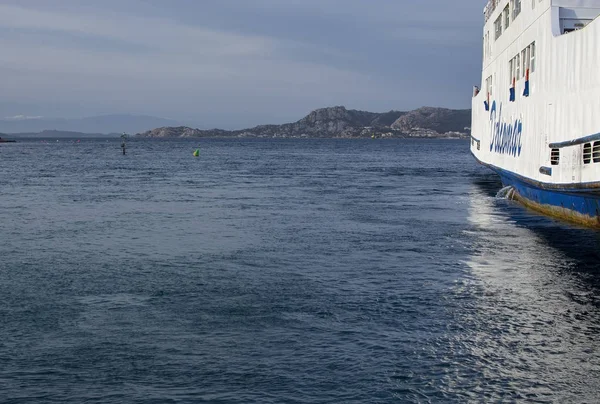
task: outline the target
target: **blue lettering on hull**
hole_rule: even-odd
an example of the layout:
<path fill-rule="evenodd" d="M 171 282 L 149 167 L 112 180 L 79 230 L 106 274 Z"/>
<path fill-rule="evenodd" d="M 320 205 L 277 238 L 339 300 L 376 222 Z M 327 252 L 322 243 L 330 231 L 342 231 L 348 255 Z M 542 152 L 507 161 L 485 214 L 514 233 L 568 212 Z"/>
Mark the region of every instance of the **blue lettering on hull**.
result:
<path fill-rule="evenodd" d="M 523 125 L 521 120 L 517 119 L 513 122 L 502 122 L 502 104 L 497 108 L 496 101 L 493 101 L 490 112 L 491 129 L 492 133 L 491 135 L 490 152 L 495 152 L 501 154 L 507 154 L 515 157 L 520 156 L 522 148 L 521 138 Z"/>

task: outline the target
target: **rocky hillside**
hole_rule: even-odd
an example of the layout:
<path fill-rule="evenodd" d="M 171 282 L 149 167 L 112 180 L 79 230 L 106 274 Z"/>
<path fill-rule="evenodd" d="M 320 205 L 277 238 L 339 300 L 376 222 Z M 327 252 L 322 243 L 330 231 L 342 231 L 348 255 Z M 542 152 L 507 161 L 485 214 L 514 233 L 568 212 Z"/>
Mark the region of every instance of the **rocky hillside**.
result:
<path fill-rule="evenodd" d="M 392 128 L 405 132 L 409 132 L 416 128 L 428 129 L 438 133 L 457 132 L 467 132 L 470 126 L 471 114 L 471 110 L 453 110 L 440 108 L 424 107 L 419 109 L 409 112 L 401 116 L 391 124 Z"/>
<path fill-rule="evenodd" d="M 137 134 L 138 137 L 157 138 L 190 137 L 254 137 L 273 138 L 277 137 L 290 138 L 306 137 L 349 138 L 374 137 L 437 137 L 444 138 L 468 137 L 470 129 L 470 110 L 453 110 L 441 108 L 424 107 L 410 112 L 392 111 L 384 113 L 376 113 L 354 110 L 348 110 L 342 106 L 315 110 L 297 122 L 280 125 L 261 125 L 249 129 L 233 131 L 227 131 L 218 129 L 202 130 L 185 127 L 164 127 Z"/>

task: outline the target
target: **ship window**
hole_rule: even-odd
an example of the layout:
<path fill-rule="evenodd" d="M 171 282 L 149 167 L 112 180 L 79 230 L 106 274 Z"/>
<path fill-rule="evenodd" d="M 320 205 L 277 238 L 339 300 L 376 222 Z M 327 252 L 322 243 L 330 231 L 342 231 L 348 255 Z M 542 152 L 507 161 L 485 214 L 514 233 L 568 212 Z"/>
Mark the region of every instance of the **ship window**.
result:
<path fill-rule="evenodd" d="M 559 164 L 560 154 L 560 150 L 558 149 L 552 149 L 551 152 L 551 165 L 557 165 Z"/>
<path fill-rule="evenodd" d="M 600 141 L 597 141 L 593 143 L 593 147 L 592 152 L 593 162 L 596 163 L 600 162 Z"/>
<path fill-rule="evenodd" d="M 510 26 L 510 16 L 509 5 L 507 5 L 504 9 L 503 13 L 505 30 Z"/>
<path fill-rule="evenodd" d="M 530 46 L 531 49 L 530 52 L 531 57 L 530 62 L 530 71 L 532 74 L 535 70 L 535 42 L 533 42 Z"/>
<path fill-rule="evenodd" d="M 486 60 L 488 56 L 488 52 L 487 50 L 488 46 L 487 45 L 488 33 L 486 32 L 483 39 L 483 55 L 484 61 Z"/>
<path fill-rule="evenodd" d="M 487 94 L 491 97 L 492 95 L 493 83 L 492 79 L 493 80 L 492 76 L 489 76 L 486 80 L 486 90 Z"/>
<path fill-rule="evenodd" d="M 513 17 L 512 15 L 513 20 L 520 14 L 521 10 L 521 0 L 511 0 L 512 7 L 513 13 Z"/>
<path fill-rule="evenodd" d="M 585 143 L 583 147 L 583 160 L 584 164 L 588 164 L 591 162 L 592 154 L 592 150 L 591 143 Z"/>
<path fill-rule="evenodd" d="M 512 86 L 513 79 L 514 73 L 514 58 L 509 61 L 509 77 L 510 83 L 508 83 Z"/>
<path fill-rule="evenodd" d="M 521 73 L 524 78 L 526 74 L 526 50 L 522 50 L 521 53 Z"/>
<path fill-rule="evenodd" d="M 515 62 L 516 66 L 516 75 L 515 73 L 516 80 L 519 80 L 520 78 L 520 56 L 521 55 L 517 54 Z"/>
<path fill-rule="evenodd" d="M 526 64 L 525 62 L 526 71 L 530 69 L 530 60 L 531 56 L 530 55 L 530 47 L 529 45 L 526 49 Z"/>
<path fill-rule="evenodd" d="M 516 76 L 516 57 L 513 57 L 512 62 L 511 80 L 511 85 Z"/>
<path fill-rule="evenodd" d="M 502 34 L 502 16 L 499 16 L 494 23 L 495 35 L 495 39 L 497 40 Z"/>

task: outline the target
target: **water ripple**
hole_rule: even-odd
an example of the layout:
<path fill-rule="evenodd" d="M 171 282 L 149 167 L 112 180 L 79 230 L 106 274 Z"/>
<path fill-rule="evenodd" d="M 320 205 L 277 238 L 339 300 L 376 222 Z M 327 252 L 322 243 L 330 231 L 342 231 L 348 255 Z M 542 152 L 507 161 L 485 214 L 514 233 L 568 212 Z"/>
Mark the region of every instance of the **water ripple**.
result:
<path fill-rule="evenodd" d="M 119 141 L 83 141 L 79 144 L 22 142 L 0 148 L 0 235 L 0 364 L 0 386 L 4 402 L 93 403 L 155 402 L 276 403 L 367 403 L 596 402 L 599 389 L 600 273 L 600 238 L 596 232 L 567 226 L 531 212 L 497 194 L 502 187 L 495 176 L 474 163 L 463 141 L 370 140 L 200 140 L 201 158 L 191 158 L 198 141 L 132 141 L 127 157 L 120 154 Z"/>

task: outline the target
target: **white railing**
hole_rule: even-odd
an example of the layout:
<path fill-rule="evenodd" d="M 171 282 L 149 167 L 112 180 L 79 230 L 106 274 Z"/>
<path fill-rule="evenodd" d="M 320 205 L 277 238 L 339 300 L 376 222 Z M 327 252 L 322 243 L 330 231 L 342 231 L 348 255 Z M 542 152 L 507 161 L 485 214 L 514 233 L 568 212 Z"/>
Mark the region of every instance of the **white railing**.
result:
<path fill-rule="evenodd" d="M 487 5 L 485 6 L 484 10 L 485 22 L 487 22 L 501 1 L 502 0 L 489 0 Z"/>

